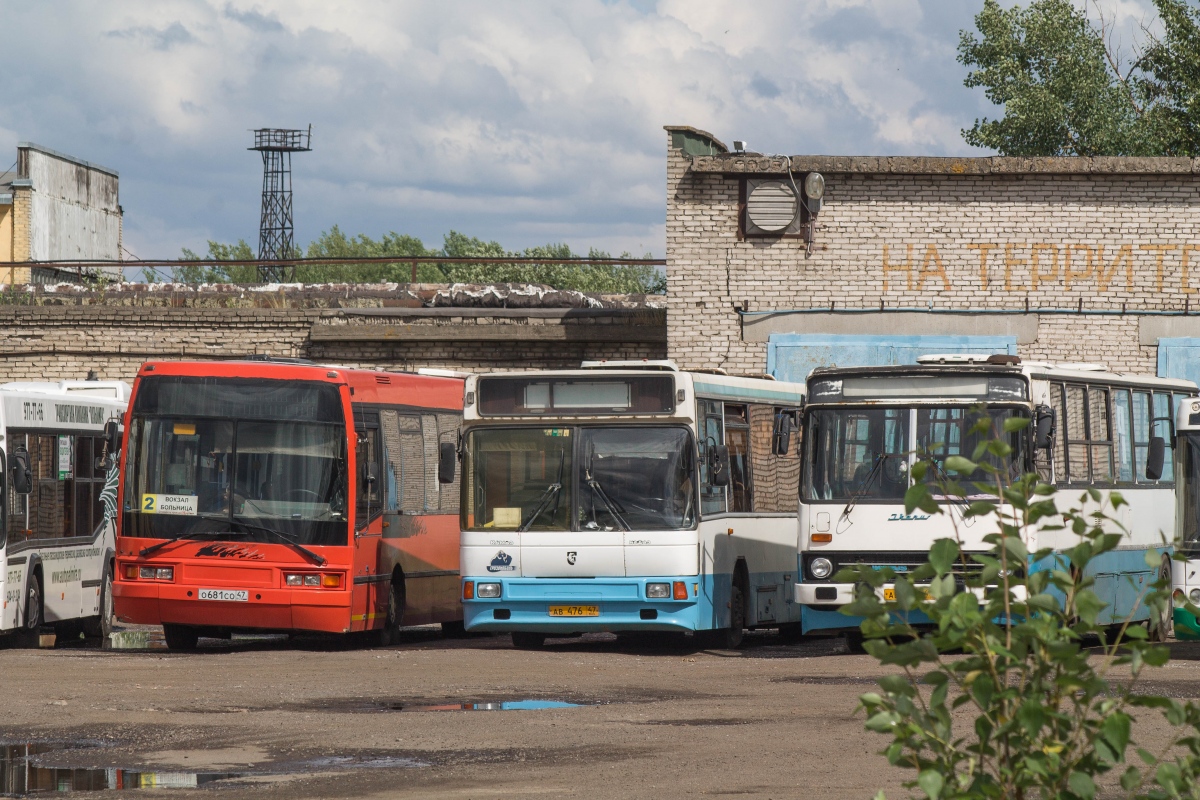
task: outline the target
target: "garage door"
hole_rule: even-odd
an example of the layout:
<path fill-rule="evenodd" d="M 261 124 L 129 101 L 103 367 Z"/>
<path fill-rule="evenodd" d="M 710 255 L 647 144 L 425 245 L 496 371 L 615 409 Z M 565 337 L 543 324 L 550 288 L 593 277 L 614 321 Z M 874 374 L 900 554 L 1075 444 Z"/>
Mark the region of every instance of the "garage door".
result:
<path fill-rule="evenodd" d="M 1159 338 L 1158 343 L 1158 360 L 1157 373 L 1159 377 L 1180 378 L 1200 383 L 1200 338 L 1182 337 L 1180 338 Z"/>

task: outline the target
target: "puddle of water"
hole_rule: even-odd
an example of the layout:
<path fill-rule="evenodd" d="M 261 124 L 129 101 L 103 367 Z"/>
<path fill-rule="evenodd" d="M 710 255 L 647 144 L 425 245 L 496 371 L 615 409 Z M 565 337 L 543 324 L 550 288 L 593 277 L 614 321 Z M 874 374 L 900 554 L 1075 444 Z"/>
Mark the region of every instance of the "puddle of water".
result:
<path fill-rule="evenodd" d="M 411 705 L 395 704 L 390 709 L 408 712 L 476 711 L 517 710 L 534 710 L 581 707 L 585 704 L 548 700 L 518 700 L 512 701 L 477 703 L 463 703 L 428 705 Z"/>
<path fill-rule="evenodd" d="M 122 650 L 166 650 L 167 646 L 162 632 L 157 630 L 150 631 L 146 630 L 119 630 L 112 633 L 103 645 L 103 649 Z"/>
<path fill-rule="evenodd" d="M 151 788 L 196 788 L 220 780 L 242 777 L 240 773 L 201 772 L 197 773 L 173 772 L 150 772 L 112 768 L 86 768 L 56 767 L 43 764 L 37 757 L 47 753 L 68 749 L 68 745 L 49 743 L 29 743 L 16 745 L 0 745 L 0 793 L 6 796 L 26 796 L 57 792 L 115 790 Z"/>

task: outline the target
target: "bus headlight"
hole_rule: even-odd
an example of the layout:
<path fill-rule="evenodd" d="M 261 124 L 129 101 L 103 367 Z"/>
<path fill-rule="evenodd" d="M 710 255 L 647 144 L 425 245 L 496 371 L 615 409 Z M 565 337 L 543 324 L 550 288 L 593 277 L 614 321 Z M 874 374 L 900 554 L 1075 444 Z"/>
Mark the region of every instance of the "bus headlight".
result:
<path fill-rule="evenodd" d="M 148 580 L 154 580 L 173 581 L 173 567 L 163 567 L 141 566 L 138 572 L 139 579 Z"/>
<path fill-rule="evenodd" d="M 285 574 L 285 586 L 304 586 L 304 576 L 299 574 Z"/>
<path fill-rule="evenodd" d="M 476 585 L 476 597 L 483 599 L 495 599 L 501 597 L 501 584 L 497 583 L 481 582 Z"/>
<path fill-rule="evenodd" d="M 1200 605 L 1200 588 L 1190 590 L 1189 595 L 1188 595 L 1191 602 L 1195 605 Z"/>
<path fill-rule="evenodd" d="M 646 597 L 649 599 L 668 599 L 671 595 L 671 587 L 669 583 L 646 583 Z"/>
<path fill-rule="evenodd" d="M 833 573 L 833 566 L 830 560 L 822 557 L 812 559 L 809 563 L 809 571 L 811 576 L 816 579 L 821 580 L 827 579 Z"/>

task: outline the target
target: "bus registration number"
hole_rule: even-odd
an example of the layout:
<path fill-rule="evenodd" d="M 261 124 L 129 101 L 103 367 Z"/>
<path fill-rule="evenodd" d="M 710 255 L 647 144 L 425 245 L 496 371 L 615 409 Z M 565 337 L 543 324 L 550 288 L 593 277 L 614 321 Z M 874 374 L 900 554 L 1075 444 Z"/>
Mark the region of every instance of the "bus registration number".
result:
<path fill-rule="evenodd" d="M 199 589 L 198 590 L 198 599 L 203 600 L 231 601 L 248 602 L 248 590 Z"/>
<path fill-rule="evenodd" d="M 555 605 L 549 607 L 549 615 L 557 617 L 595 617 L 599 616 L 599 607 L 595 605 Z"/>

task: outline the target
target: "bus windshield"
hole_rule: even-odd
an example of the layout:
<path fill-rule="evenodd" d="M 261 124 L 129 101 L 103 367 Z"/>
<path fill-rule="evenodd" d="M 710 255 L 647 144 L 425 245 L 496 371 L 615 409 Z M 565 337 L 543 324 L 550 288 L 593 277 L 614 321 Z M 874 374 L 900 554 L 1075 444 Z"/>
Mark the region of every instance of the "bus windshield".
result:
<path fill-rule="evenodd" d="M 1177 478 L 1177 493 L 1179 505 L 1177 524 L 1178 528 L 1179 549 L 1190 557 L 1200 556 L 1200 432 L 1189 432 L 1180 435 L 1177 452 L 1175 456 L 1180 472 Z"/>
<path fill-rule="evenodd" d="M 183 403 L 135 404 L 127 466 L 126 535 L 167 539 L 202 534 L 209 539 L 225 531 L 240 539 L 273 540 L 269 531 L 275 531 L 300 544 L 341 545 L 348 544 L 346 433 L 344 425 L 329 421 L 243 418 L 203 415 L 223 411 L 238 395 L 238 386 L 228 389 L 218 383 L 191 387 L 192 393 Z M 288 389 L 301 406 L 322 403 L 322 399 L 304 398 L 293 383 Z M 311 392 L 337 391 L 333 386 L 312 385 Z M 138 407 L 165 414 L 136 414 Z M 204 392 L 215 394 L 213 403 L 204 403 Z"/>
<path fill-rule="evenodd" d="M 807 466 L 803 491 L 807 501 L 844 501 L 855 500 L 901 502 L 909 486 L 909 460 L 912 453 L 931 459 L 935 467 L 926 473 L 926 480 L 934 482 L 948 477 L 942 466 L 950 455 L 972 456 L 980 437 L 971 431 L 978 420 L 978 413 L 971 406 L 950 406 L 884 407 L 880 406 L 812 409 L 806 417 L 805 441 Z M 985 413 L 991 418 L 993 435 L 1005 435 L 1014 452 L 1010 459 L 1009 478 L 1018 476 L 1024 468 L 1025 437 L 1022 432 L 1003 434 L 1003 421 L 1019 412 L 1012 408 L 989 408 Z M 991 480 L 982 469 L 970 476 L 952 476 L 972 492 L 971 482 Z"/>
<path fill-rule="evenodd" d="M 469 433 L 465 471 L 466 501 L 463 506 L 463 527 L 468 530 L 506 529 L 513 530 L 593 531 L 670 530 L 689 529 L 695 525 L 694 444 L 689 430 L 678 427 L 618 426 L 486 429 Z"/>

